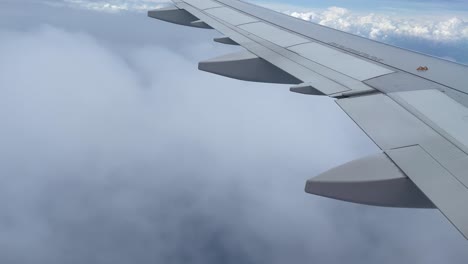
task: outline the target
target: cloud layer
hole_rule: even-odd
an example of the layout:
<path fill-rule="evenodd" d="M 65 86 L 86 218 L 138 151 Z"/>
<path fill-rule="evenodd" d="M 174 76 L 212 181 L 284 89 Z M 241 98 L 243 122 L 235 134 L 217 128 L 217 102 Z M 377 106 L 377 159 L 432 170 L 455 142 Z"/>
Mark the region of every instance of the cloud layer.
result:
<path fill-rule="evenodd" d="M 71 7 L 77 7 L 97 11 L 111 12 L 128 11 L 132 11 L 145 12 L 149 10 L 161 7 L 173 3 L 169 0 L 98 0 L 94 1 L 90 0 L 59 0 L 54 3 L 61 3 Z"/>
<path fill-rule="evenodd" d="M 26 9 L 14 2 L 12 7 L 0 8 L 0 75 L 0 213 L 0 263 L 215 263 L 426 263 L 467 263 L 466 240 L 437 211 L 378 208 L 341 202 L 305 194 L 303 190 L 305 179 L 348 160 L 374 153 L 376 148 L 330 99 L 289 93 L 288 86 L 242 82 L 196 71 L 197 61 L 237 50 L 210 41 L 217 33 L 172 25 L 129 13 L 118 14 L 100 13 L 57 7 Z"/>
<path fill-rule="evenodd" d="M 0 213 L 1 247 L 0 260 L 4 263 L 126 263 L 130 262 L 193 263 L 267 263 L 302 262 L 310 259 L 330 263 L 340 263 L 345 259 L 374 262 L 387 257 L 390 248 L 404 252 L 407 259 L 432 263 L 447 258 L 460 261 L 460 245 L 434 252 L 430 261 L 405 243 L 413 244 L 422 239 L 430 246 L 441 245 L 433 236 L 452 240 L 460 235 L 435 211 L 390 210 L 338 202 L 305 194 L 302 190 L 306 179 L 322 170 L 351 158 L 372 153 L 375 149 L 331 100 L 290 94 L 283 86 L 244 83 L 197 72 L 194 63 L 164 47 L 142 45 L 118 55 L 87 34 L 67 32 L 49 25 L 29 32 L 2 32 L 5 41 L 0 44 L 0 55 L 3 59 L 0 65 L 0 118 L 2 126 L 0 180 Z M 208 55 L 212 47 L 197 47 L 193 52 Z M 444 229 L 426 231 L 442 224 Z M 390 258 L 380 263 L 395 263 Z M 405 232 L 399 230 L 405 222 Z M 424 220 L 424 225 L 415 223 Z"/>
<path fill-rule="evenodd" d="M 410 37 L 421 38 L 436 41 L 461 41 L 468 42 L 468 23 L 461 18 L 457 17 L 445 18 L 435 17 L 429 18 L 409 18 L 372 13 L 368 14 L 358 14 L 350 11 L 344 8 L 336 7 L 331 7 L 326 10 L 317 12 L 308 12 L 284 11 L 289 15 L 326 26 L 378 40 L 386 40 L 387 38 Z"/>
<path fill-rule="evenodd" d="M 420 15 L 408 16 L 398 15 L 396 10 L 392 15 L 381 13 L 361 13 L 338 7 L 330 7 L 324 10 L 306 11 L 302 11 L 302 7 L 289 7 L 272 4 L 262 4 L 267 6 L 271 6 L 278 10 L 290 15 L 337 29 L 349 32 L 374 39 L 384 41 L 390 38 L 419 38 L 441 42 L 468 42 L 468 23 L 465 18 L 450 14 L 436 15 L 433 13 L 429 15 Z M 169 4 L 170 0 L 100 0 L 96 1 L 84 0 L 64 0 L 63 4 L 76 7 L 99 11 L 113 12 L 124 11 L 142 11 L 142 12 Z"/>

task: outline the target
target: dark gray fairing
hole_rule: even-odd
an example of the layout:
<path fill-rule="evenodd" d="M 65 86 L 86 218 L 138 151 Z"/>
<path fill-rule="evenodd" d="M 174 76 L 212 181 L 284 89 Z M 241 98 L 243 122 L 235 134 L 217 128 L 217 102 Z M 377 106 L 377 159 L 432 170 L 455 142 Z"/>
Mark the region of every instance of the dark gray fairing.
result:
<path fill-rule="evenodd" d="M 188 26 L 197 27 L 196 25 L 192 24 L 192 22 L 199 20 L 198 18 L 185 10 L 174 7 L 166 7 L 168 8 L 163 8 L 155 10 L 148 11 L 148 16 L 157 19 L 176 24 Z"/>
<path fill-rule="evenodd" d="M 212 39 L 216 42 L 229 45 L 239 45 L 239 44 L 231 39 L 232 38 L 226 37 L 221 37 L 217 38 Z"/>
<path fill-rule="evenodd" d="M 418 208 L 436 208 L 433 204 L 416 186 L 385 154 L 382 153 L 352 161 L 343 165 L 336 167 L 313 178 L 307 181 L 305 191 L 309 193 L 336 199 L 371 205 L 393 207 Z"/>
<path fill-rule="evenodd" d="M 209 29 L 213 29 L 213 28 L 201 20 L 198 20 L 191 22 L 191 25 L 195 27 Z"/>
<path fill-rule="evenodd" d="M 314 87 L 310 84 L 304 83 L 297 85 L 290 88 L 290 91 L 293 92 L 302 94 L 313 95 L 325 95 L 325 94 L 321 92 L 321 91 Z"/>
<path fill-rule="evenodd" d="M 300 83 L 301 81 L 253 54 L 247 51 L 242 51 L 200 62 L 197 69 L 204 71 L 236 79 L 248 81 L 285 84 L 293 84 Z"/>

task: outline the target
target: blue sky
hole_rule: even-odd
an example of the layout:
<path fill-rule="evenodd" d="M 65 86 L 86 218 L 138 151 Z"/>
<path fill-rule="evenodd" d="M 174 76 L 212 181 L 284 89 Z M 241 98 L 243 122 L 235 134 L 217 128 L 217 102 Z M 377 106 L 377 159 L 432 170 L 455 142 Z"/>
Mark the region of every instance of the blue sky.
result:
<path fill-rule="evenodd" d="M 305 96 L 289 92 L 289 86 L 244 82 L 201 72 L 196 69 L 199 61 L 241 49 L 212 42 L 217 32 L 179 26 L 147 18 L 145 11 L 164 2 L 157 0 L 5 0 L 0 2 L 0 189 L 0 263 L 58 263 L 169 263 L 217 263 L 383 263 L 466 264 L 468 259 L 467 242 L 437 210 L 411 210 L 373 207 L 337 201 L 304 193 L 304 181 L 323 171 L 348 161 L 376 153 L 377 148 L 330 98 Z M 364 2 L 345 1 L 306 7 L 273 5 L 283 12 L 296 12 L 298 16 L 427 53 L 463 61 L 466 57 L 465 19 L 455 11 L 425 12 L 414 10 L 415 16 L 398 16 L 361 7 Z"/>
<path fill-rule="evenodd" d="M 414 12 L 441 11 L 441 10 L 462 11 L 466 12 L 468 5 L 467 1 L 459 0 L 409 0 L 405 1 L 397 0 L 351 0 L 353 1 L 345 0 L 326 0 L 328 1 L 315 0 L 274 1 L 267 1 L 258 1 L 261 2 L 265 2 L 289 4 L 313 8 L 325 8 L 331 6 L 338 6 L 358 10 L 387 11 L 385 10 L 391 9 L 410 10 Z"/>

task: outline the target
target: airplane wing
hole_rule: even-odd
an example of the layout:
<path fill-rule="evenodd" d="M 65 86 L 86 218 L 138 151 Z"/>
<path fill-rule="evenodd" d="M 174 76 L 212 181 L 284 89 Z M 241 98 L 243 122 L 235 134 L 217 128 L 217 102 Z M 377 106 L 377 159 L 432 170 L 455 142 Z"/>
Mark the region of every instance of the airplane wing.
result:
<path fill-rule="evenodd" d="M 307 181 L 305 192 L 347 201 L 380 206 L 418 208 L 438 208 L 468 240 L 468 67 L 444 60 L 392 46 L 298 19 L 238 0 L 174 0 L 175 7 L 154 10 L 147 12 L 150 17 L 182 25 L 218 30 L 223 36 L 213 40 L 221 43 L 242 46 L 244 51 L 223 56 L 200 62 L 198 66 L 200 70 L 246 81 L 292 84 L 291 91 L 304 94 L 328 96 L 336 99 L 337 104 L 382 151 L 377 154 L 356 160 L 332 169 Z"/>

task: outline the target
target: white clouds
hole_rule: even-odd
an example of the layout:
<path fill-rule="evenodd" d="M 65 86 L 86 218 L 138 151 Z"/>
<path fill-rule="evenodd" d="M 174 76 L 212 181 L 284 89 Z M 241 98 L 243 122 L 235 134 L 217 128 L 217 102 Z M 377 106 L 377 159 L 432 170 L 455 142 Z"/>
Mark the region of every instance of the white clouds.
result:
<path fill-rule="evenodd" d="M 334 243 L 339 235 L 327 218 L 329 207 L 310 208 L 321 198 L 305 194 L 303 188 L 306 179 L 320 170 L 356 156 L 372 152 L 375 148 L 329 98 L 300 96 L 289 92 L 285 86 L 241 82 L 197 71 L 196 62 L 163 46 L 149 45 L 142 40 L 118 53 L 109 48 L 109 42 L 94 38 L 86 33 L 75 33 L 49 26 L 23 32 L 1 31 L 0 60 L 0 182 L 0 247 L 9 249 L 0 253 L 0 263 L 66 263 L 119 263 L 143 262 L 166 263 L 183 263 L 189 258 L 192 263 L 249 262 L 284 263 L 281 258 L 311 259 L 315 253 L 326 259 L 336 259 L 335 252 L 320 253 L 311 246 L 321 244 L 323 240 L 304 231 L 312 222 L 317 234 L 325 229 L 329 244 Z M 221 45 L 213 43 L 203 47 L 192 47 L 195 56 L 207 56 Z M 351 215 L 358 206 L 348 205 Z M 208 37 L 209 32 L 201 31 L 200 37 Z M 313 114 L 326 111 L 327 116 Z M 159 32 L 169 29 L 160 25 Z M 340 243 L 340 247 L 346 248 L 347 243 Z"/>
<path fill-rule="evenodd" d="M 436 211 L 377 208 L 340 202 L 303 193 L 304 181 L 321 170 L 375 150 L 373 145 L 331 99 L 289 93 L 287 86 L 242 82 L 197 71 L 195 62 L 237 49 L 208 41 L 217 33 L 160 23 L 142 16 L 108 14 L 53 8 L 40 14 L 33 8 L 28 15 L 31 27 L 12 32 L 0 30 L 0 147 L 0 249 L 0 263 L 187 263 L 301 263 L 313 260 L 319 263 L 466 263 L 465 239 Z M 62 18 L 50 22 L 57 26 L 38 27 L 43 18 L 58 17 L 59 12 Z M 79 28 L 68 25 L 68 21 L 78 21 Z"/>
<path fill-rule="evenodd" d="M 365 14 L 354 12 L 344 8 L 338 7 L 330 7 L 324 10 L 304 11 L 304 8 L 291 6 L 268 4 L 263 4 L 290 15 L 326 26 L 356 34 L 373 39 L 380 40 L 385 40 L 389 38 L 407 37 L 412 38 L 419 38 L 441 42 L 454 41 L 468 41 L 468 22 L 462 18 L 455 16 L 451 17 L 434 15 L 424 16 L 418 15 L 411 17 L 398 15 L 395 10 L 393 15 L 378 13 L 371 13 Z M 167 5 L 171 1 L 165 0 L 63 0 L 66 5 L 98 11 L 109 12 L 129 11 L 142 12 Z"/>
<path fill-rule="evenodd" d="M 378 40 L 384 40 L 388 38 L 409 37 L 416 38 L 420 38 L 437 41 L 468 41 L 468 22 L 460 18 L 456 17 L 447 18 L 434 16 L 430 17 L 401 17 L 393 15 L 379 14 L 374 13 L 366 14 L 356 13 L 340 7 L 331 7 L 325 10 L 319 11 L 300 12 L 294 11 L 284 11 L 289 15 L 326 26 Z"/>
<path fill-rule="evenodd" d="M 159 8 L 164 6 L 171 2 L 168 0 L 94 0 L 63 0 L 66 5 L 73 7 L 83 8 L 91 10 L 107 12 L 131 11 L 144 12 L 153 9 Z"/>

